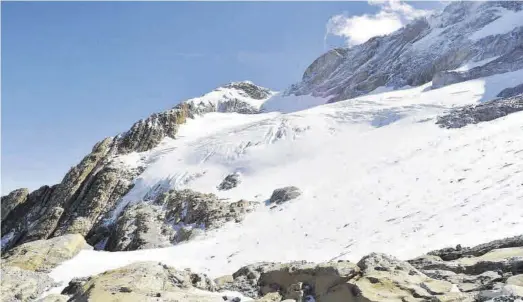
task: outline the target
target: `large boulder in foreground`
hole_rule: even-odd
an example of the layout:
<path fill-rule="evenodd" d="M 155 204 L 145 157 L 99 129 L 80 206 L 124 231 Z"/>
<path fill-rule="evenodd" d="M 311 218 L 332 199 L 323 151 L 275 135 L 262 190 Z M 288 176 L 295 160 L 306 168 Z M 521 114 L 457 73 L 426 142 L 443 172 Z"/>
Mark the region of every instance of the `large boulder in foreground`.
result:
<path fill-rule="evenodd" d="M 177 270 L 157 262 L 137 262 L 124 267 L 108 271 L 90 278 L 81 286 L 77 286 L 77 290 L 72 297 L 72 301 L 183 301 L 194 302 L 199 301 L 204 302 L 209 301 L 222 301 L 221 296 L 211 293 L 215 288 L 214 282 L 205 275 L 192 273 L 188 270 Z M 203 291 L 194 290 L 199 289 Z"/>
<path fill-rule="evenodd" d="M 1 290 L 0 300 L 4 302 L 25 301 L 33 301 L 41 295 L 46 290 L 54 285 L 53 281 L 47 274 L 43 273 L 25 270 L 18 267 L 11 267 L 3 265 L 2 267 Z"/>
<path fill-rule="evenodd" d="M 63 262 L 72 258 L 78 254 L 83 249 L 92 249 L 81 235 L 77 234 L 70 234 L 46 240 L 39 240 L 23 244 L 12 249 L 2 255 L 2 267 L 9 266 L 15 266 L 25 270 L 47 272 L 56 267 Z"/>

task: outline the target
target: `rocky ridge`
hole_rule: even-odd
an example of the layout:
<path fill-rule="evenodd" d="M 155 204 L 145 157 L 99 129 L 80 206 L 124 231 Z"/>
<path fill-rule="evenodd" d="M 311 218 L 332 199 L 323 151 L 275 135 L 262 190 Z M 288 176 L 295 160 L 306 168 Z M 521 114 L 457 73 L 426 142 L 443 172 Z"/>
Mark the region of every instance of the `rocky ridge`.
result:
<path fill-rule="evenodd" d="M 439 116 L 436 122 L 440 127 L 449 128 L 460 128 L 470 124 L 477 124 L 477 123 L 490 121 L 519 111 L 523 111 L 523 93 L 515 96 L 502 99 L 489 101 L 475 105 L 471 105 L 456 109 L 451 110 L 448 114 Z"/>
<path fill-rule="evenodd" d="M 221 93 L 213 95 L 215 102 L 212 106 L 197 104 L 192 100 L 185 101 L 169 110 L 153 114 L 147 118 L 137 122 L 126 132 L 114 137 L 109 137 L 97 143 L 86 157 L 66 174 L 61 183 L 51 186 L 44 186 L 30 193 L 25 189 L 16 190 L 2 197 L 2 225 L 1 229 L 2 243 L 2 250 L 6 250 L 23 243 L 68 234 L 82 234 L 92 243 L 91 237 L 98 239 L 99 229 L 104 226 L 103 219 L 107 213 L 111 212 L 121 197 L 125 195 L 133 186 L 133 180 L 144 170 L 141 165 L 133 166 L 123 163 L 118 159 L 121 155 L 144 152 L 154 148 L 165 138 L 175 139 L 180 125 L 185 123 L 188 118 L 193 118 L 197 115 L 217 111 L 229 112 L 242 111 L 237 100 L 230 99 L 229 95 L 239 95 L 245 103 L 249 100 L 262 101 L 273 93 L 267 89 L 248 82 L 235 82 L 216 89 Z"/>
<path fill-rule="evenodd" d="M 256 301 L 327 301 L 331 302 L 342 301 L 461 301 L 465 302 L 498 301 L 516 301 L 523 299 L 523 235 L 494 241 L 469 248 L 460 246 L 438 250 L 408 261 L 402 261 L 392 256 L 380 253 L 371 253 L 355 263 L 345 260 L 316 263 L 301 261 L 286 263 L 256 263 L 242 267 L 232 274 L 213 279 L 203 274 L 173 268 L 157 262 L 138 262 L 93 276 L 71 280 L 59 295 L 54 294 L 44 297 L 41 301 L 245 301 L 247 296 Z M 2 301 L 33 301 L 52 286 L 59 286 L 37 267 L 52 267 L 68 259 L 69 255 L 67 242 L 79 242 L 80 235 L 68 235 L 43 241 L 38 244 L 26 244 L 24 248 L 29 255 L 43 255 L 54 249 L 53 255 L 67 255 L 66 257 L 47 259 L 39 266 L 19 266 L 29 257 L 22 253 L 11 253 L 5 257 L 2 267 Z"/>
<path fill-rule="evenodd" d="M 366 94 L 382 86 L 397 88 L 408 86 L 416 86 L 431 82 L 434 88 L 458 82 L 521 69 L 521 46 L 523 42 L 523 24 L 517 25 L 511 30 L 488 35 L 482 35 L 483 28 L 496 26 L 505 13 L 521 13 L 523 2 L 509 1 L 468 2 L 451 2 L 441 13 L 414 21 L 390 35 L 375 37 L 362 44 L 349 48 L 332 49 L 314 61 L 305 71 L 301 81 L 288 89 L 284 94 L 291 95 L 309 95 L 329 98 L 331 102 L 343 100 Z M 464 72 L 452 71 L 468 62 L 479 62 L 488 59 L 496 59 L 486 64 Z"/>

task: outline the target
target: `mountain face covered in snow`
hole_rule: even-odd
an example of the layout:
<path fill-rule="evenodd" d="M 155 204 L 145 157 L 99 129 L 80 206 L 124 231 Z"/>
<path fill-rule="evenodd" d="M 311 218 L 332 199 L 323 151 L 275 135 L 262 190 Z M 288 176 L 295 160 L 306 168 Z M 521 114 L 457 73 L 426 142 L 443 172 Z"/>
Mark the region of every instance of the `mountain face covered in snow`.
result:
<path fill-rule="evenodd" d="M 61 183 L 34 190 L 20 189 L 2 197 L 2 256 L 8 265 L 6 285 L 21 293 L 15 300 L 33 300 L 47 290 L 64 294 L 56 299 L 95 300 L 114 294 L 124 301 L 131 293 L 168 301 L 179 299 L 180 290 L 194 301 L 224 301 L 217 290 L 262 300 L 331 301 L 486 301 L 500 296 L 513 298 L 523 286 L 517 276 L 523 273 L 523 242 L 520 237 L 469 249 L 444 250 L 406 262 L 377 253 L 385 252 L 405 260 L 429 251 L 459 244 L 471 245 L 520 234 L 523 226 L 523 135 L 523 2 L 452 2 L 440 13 L 414 22 L 388 36 L 377 37 L 352 48 L 331 50 L 314 61 L 305 72 L 302 81 L 280 94 L 250 82 L 233 82 L 137 122 L 125 133 L 99 141 L 82 161 L 67 173 Z M 132 279 L 149 274 L 156 277 L 143 283 L 159 288 L 134 288 L 127 283 L 108 284 L 112 274 Z M 389 297 L 371 284 L 396 284 Z M 31 279 L 31 287 L 17 288 L 17 278 Z M 116 286 L 112 294 L 97 290 Z M 296 263 L 299 259 L 321 264 Z M 332 288 L 344 284 L 335 295 Z M 85 278 L 111 270 L 90 280 Z"/>
<path fill-rule="evenodd" d="M 387 36 L 375 37 L 364 43 L 349 49 L 334 49 L 321 56 L 308 67 L 301 82 L 291 87 L 286 93 L 297 95 L 311 95 L 328 98 L 331 102 L 355 97 L 369 93 L 379 87 L 384 86 L 394 89 L 425 84 L 432 81 L 433 88 L 499 73 L 521 69 L 523 65 L 521 53 L 523 41 L 523 28 L 521 22 L 523 18 L 523 2 L 452 2 L 440 13 L 427 18 L 420 19 Z M 471 62 L 480 62 L 490 59 L 494 60 L 465 72 L 451 71 Z"/>

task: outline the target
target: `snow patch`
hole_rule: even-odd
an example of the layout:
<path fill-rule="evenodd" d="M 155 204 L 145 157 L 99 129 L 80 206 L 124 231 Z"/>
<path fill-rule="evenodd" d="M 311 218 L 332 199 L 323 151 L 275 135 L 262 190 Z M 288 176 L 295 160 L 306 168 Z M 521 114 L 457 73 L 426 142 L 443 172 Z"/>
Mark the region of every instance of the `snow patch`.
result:
<path fill-rule="evenodd" d="M 523 10 L 515 11 L 509 10 L 501 7 L 497 7 L 498 11 L 499 18 L 488 24 L 481 29 L 475 32 L 471 35 L 469 37 L 470 40 L 476 41 L 489 36 L 496 35 L 505 34 L 510 32 L 516 28 L 523 26 Z"/>

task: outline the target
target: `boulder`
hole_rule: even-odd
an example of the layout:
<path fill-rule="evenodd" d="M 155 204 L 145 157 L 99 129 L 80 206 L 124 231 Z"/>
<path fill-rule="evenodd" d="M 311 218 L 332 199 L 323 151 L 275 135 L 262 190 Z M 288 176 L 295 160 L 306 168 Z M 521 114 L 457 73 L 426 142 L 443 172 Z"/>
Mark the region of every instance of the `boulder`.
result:
<path fill-rule="evenodd" d="M 340 284 L 343 284 L 358 274 L 359 268 L 353 263 L 346 261 L 331 262 L 319 264 L 310 263 L 301 261 L 283 264 L 275 263 L 259 263 L 243 267 L 233 274 L 234 281 L 226 285 L 225 289 L 237 291 L 241 292 L 245 295 L 254 298 L 259 298 L 263 301 L 280 301 L 277 299 L 293 299 L 299 301 L 312 297 L 318 301 L 329 301 L 333 296 L 330 289 Z"/>
<path fill-rule="evenodd" d="M 416 269 L 409 263 L 384 254 L 373 253 L 363 258 L 357 263 L 361 270 L 361 277 L 350 282 L 354 287 L 347 291 L 348 296 L 357 301 L 356 298 L 366 301 L 420 301 L 429 300 L 439 295 L 444 295 L 449 293 L 454 289 L 450 282 L 430 278 Z"/>
<path fill-rule="evenodd" d="M 302 193 L 300 189 L 294 186 L 290 186 L 282 188 L 281 188 L 274 190 L 269 200 L 269 204 L 280 204 L 285 202 L 296 198 L 300 196 Z"/>
<path fill-rule="evenodd" d="M 188 270 L 178 270 L 156 262 L 137 262 L 124 267 L 108 271 L 90 278 L 72 298 L 75 301 L 155 301 L 160 298 L 163 301 L 221 301 L 220 296 L 210 293 L 216 289 L 214 282 L 205 275 L 197 274 L 193 273 Z M 193 291 L 194 287 L 203 291 Z"/>
<path fill-rule="evenodd" d="M 500 118 L 512 113 L 523 111 L 523 95 L 519 95 L 503 99 L 490 101 L 474 105 L 465 106 L 457 109 L 452 109 L 448 114 L 438 117 L 436 122 L 440 127 L 452 129 L 453 128 L 461 128 L 467 125 L 490 121 Z M 452 252 L 451 250 L 446 249 L 440 252 L 443 253 L 456 254 L 460 255 L 459 251 Z"/>
<path fill-rule="evenodd" d="M 2 266 L 15 266 L 25 270 L 47 272 L 61 264 L 61 263 L 74 257 L 83 249 L 91 249 L 92 247 L 88 245 L 82 236 L 78 234 L 72 234 L 45 240 L 39 240 L 23 244 L 12 249 L 2 255 Z"/>
<path fill-rule="evenodd" d="M 24 301 L 33 301 L 41 295 L 41 294 L 54 285 L 54 282 L 47 274 L 33 271 L 25 270 L 15 266 L 8 266 L 3 264 L 2 267 L 1 290 L 1 301 L 7 302 Z"/>
<path fill-rule="evenodd" d="M 226 176 L 222 182 L 217 186 L 218 190 L 229 190 L 236 187 L 241 181 L 240 176 L 241 178 L 241 174 L 237 172 L 236 172 Z"/>

